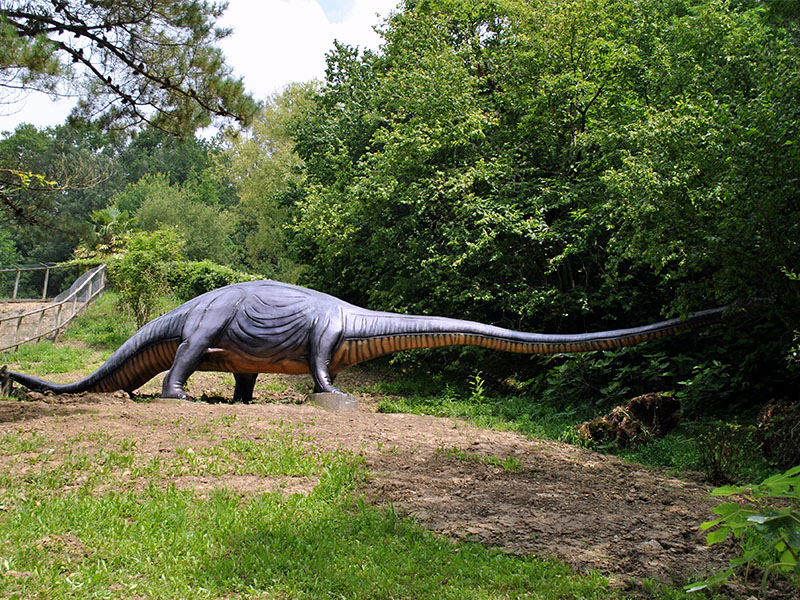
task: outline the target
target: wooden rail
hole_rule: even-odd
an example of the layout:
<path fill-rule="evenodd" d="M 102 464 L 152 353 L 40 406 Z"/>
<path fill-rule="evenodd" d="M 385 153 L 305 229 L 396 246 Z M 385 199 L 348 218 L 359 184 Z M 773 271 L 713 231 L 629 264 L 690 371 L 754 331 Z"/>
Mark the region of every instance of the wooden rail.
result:
<path fill-rule="evenodd" d="M 38 265 L 14 266 L 10 267 L 0 267 L 0 274 L 11 273 L 15 273 L 13 290 L 10 298 L 3 298 L 2 301 L 9 302 L 26 302 L 36 300 L 33 298 L 19 298 L 20 279 L 23 272 L 44 271 L 44 277 L 42 285 L 41 301 L 45 301 L 48 296 L 48 289 L 51 271 L 68 268 L 75 268 L 74 265 L 47 264 L 43 263 Z"/>
<path fill-rule="evenodd" d="M 44 338 L 55 339 L 71 320 L 82 313 L 88 305 L 102 293 L 106 286 L 107 280 L 105 263 L 90 271 L 83 282 L 79 284 L 65 297 L 41 308 L 10 317 L 0 318 L 0 352 L 18 349 L 20 345 L 38 341 Z M 45 295 L 47 287 L 47 276 L 46 274 L 44 289 Z"/>

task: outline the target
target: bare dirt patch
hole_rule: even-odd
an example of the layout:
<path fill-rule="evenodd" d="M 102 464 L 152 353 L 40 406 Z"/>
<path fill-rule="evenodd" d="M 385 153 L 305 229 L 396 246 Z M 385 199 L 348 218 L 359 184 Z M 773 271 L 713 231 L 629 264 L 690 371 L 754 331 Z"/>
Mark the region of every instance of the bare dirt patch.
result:
<path fill-rule="evenodd" d="M 549 441 L 530 440 L 515 434 L 480 429 L 455 419 L 371 412 L 375 402 L 364 396 L 358 412 L 333 412 L 297 402 L 292 394 L 273 381 L 260 396 L 272 396 L 272 402 L 247 405 L 199 402 L 131 401 L 124 393 L 69 396 L 35 396 L 36 400 L 0 402 L 0 435 L 10 431 L 90 444 L 97 439 L 135 440 L 136 461 L 145 462 L 150 458 L 220 443 L 228 436 L 261 440 L 279 428 L 302 433 L 303 439 L 325 451 L 344 449 L 362 455 L 371 474 L 364 493 L 372 502 L 388 505 L 419 520 L 424 526 L 447 535 L 479 541 L 514 553 L 557 556 L 580 570 L 597 569 L 624 578 L 652 578 L 675 583 L 727 564 L 724 548 L 706 546 L 698 525 L 710 516 L 714 503 L 708 496 L 708 486 L 698 480 L 674 477 L 576 447 Z M 317 484 L 313 478 L 265 478 L 252 475 L 195 476 L 185 471 L 164 482 L 203 495 L 222 487 L 247 495 L 266 492 L 307 493 Z M 225 383 L 213 378 L 194 380 L 198 391 L 215 389 Z M 118 477 L 120 489 L 129 485 L 124 470 Z"/>

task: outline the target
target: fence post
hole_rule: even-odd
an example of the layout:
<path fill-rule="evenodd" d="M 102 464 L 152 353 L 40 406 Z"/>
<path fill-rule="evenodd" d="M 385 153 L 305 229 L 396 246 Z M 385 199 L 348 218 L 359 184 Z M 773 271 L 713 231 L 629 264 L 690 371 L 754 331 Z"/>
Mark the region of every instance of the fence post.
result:
<path fill-rule="evenodd" d="M 45 266 L 45 274 L 43 286 L 42 301 L 46 301 L 46 297 L 49 280 L 50 267 L 46 265 Z"/>
<path fill-rule="evenodd" d="M 19 349 L 19 333 L 21 325 L 22 320 L 22 316 L 17 317 L 17 323 L 15 331 L 14 340 L 14 349 L 15 351 Z"/>
<path fill-rule="evenodd" d="M 18 266 L 17 269 L 14 287 L 12 296 L 12 300 L 16 300 L 17 298 L 19 282 L 21 273 L 21 270 Z"/>
<path fill-rule="evenodd" d="M 55 317 L 55 330 L 53 338 L 53 342 L 56 341 L 60 333 L 60 319 L 61 311 L 63 306 L 63 302 L 58 304 Z"/>

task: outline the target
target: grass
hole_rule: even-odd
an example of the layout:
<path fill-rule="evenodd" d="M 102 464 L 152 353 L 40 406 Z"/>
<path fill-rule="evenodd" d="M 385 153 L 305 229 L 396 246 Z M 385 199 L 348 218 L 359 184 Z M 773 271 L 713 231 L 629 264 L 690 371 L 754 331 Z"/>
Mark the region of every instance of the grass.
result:
<path fill-rule="evenodd" d="M 63 373 L 77 371 L 88 371 L 92 370 L 101 364 L 105 357 L 95 352 L 87 353 L 85 349 L 72 346 L 54 344 L 48 340 L 34 344 L 20 346 L 17 351 L 4 353 L 2 360 L 3 364 L 9 364 L 26 373 L 42 376 L 55 373 Z"/>
<path fill-rule="evenodd" d="M 521 472 L 523 467 L 523 462 L 514 456 L 500 457 L 472 452 L 455 446 L 449 447 L 439 446 L 436 453 L 465 462 L 476 462 L 476 463 L 498 467 L 508 472 Z"/>
<path fill-rule="evenodd" d="M 63 340 L 78 340 L 90 346 L 106 350 L 115 350 L 136 331 L 135 321 L 129 313 L 119 308 L 118 295 L 111 290 L 102 295 L 89 307 L 85 313 L 76 319 L 62 336 Z M 158 313 L 162 315 L 178 305 L 178 301 L 170 297 L 163 297 L 159 304 Z"/>
<path fill-rule="evenodd" d="M 102 432 L 86 432 L 69 439 L 26 431 L 12 431 L 0 437 L 0 597 L 5 598 L 365 598 L 490 598 L 585 599 L 622 598 L 599 574 L 577 575 L 559 561 L 509 555 L 474 543 L 456 542 L 429 532 L 391 509 L 371 507 L 358 495 L 359 484 L 366 475 L 362 459 L 350 453 L 316 451 L 300 430 L 277 425 L 252 440 L 246 424 L 220 421 L 200 428 L 184 422 L 180 442 L 214 442 L 224 433 L 233 434 L 207 454 L 193 453 L 203 459 L 187 464 L 185 450 L 143 461 L 135 440 Z M 163 482 L 178 473 L 210 478 L 220 473 L 251 473 L 274 477 L 284 475 L 319 477 L 311 493 L 288 495 L 279 492 L 244 495 L 223 487 L 206 496 Z"/>
<path fill-rule="evenodd" d="M 388 380 L 372 385 L 367 391 L 379 397 L 378 408 L 380 412 L 412 413 L 455 418 L 463 418 L 480 427 L 512 431 L 532 438 L 547 439 L 581 445 L 575 427 L 596 416 L 598 411 L 589 406 L 559 406 L 548 400 L 538 400 L 525 395 L 495 395 L 487 393 L 473 381 L 469 387 L 460 388 L 440 377 L 416 377 L 412 375 L 399 380 Z M 733 423 L 718 419 L 703 419 L 692 421 L 683 421 L 671 432 L 663 438 L 630 448 L 622 448 L 614 444 L 592 447 L 596 450 L 618 455 L 630 461 L 654 467 L 662 467 L 678 472 L 707 470 L 709 458 L 709 442 L 713 441 L 713 432 L 739 427 Z M 730 451 L 728 470 L 735 479 L 757 482 L 775 472 L 758 451 L 757 444 L 752 438 L 745 435 Z M 721 443 L 728 436 L 720 435 Z"/>

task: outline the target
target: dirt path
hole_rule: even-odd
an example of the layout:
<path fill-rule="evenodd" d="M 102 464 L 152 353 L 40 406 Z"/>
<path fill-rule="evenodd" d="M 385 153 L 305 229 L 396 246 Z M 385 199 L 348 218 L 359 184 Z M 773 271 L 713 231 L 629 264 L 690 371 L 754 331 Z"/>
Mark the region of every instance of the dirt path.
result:
<path fill-rule="evenodd" d="M 400 512 L 412 515 L 432 530 L 501 547 L 513 553 L 557 556 L 581 570 L 596 569 L 612 574 L 621 580 L 651 578 L 680 584 L 695 574 L 725 566 L 727 561 L 718 547 L 708 549 L 697 526 L 710 516 L 713 504 L 703 483 L 640 468 L 612 457 L 556 442 L 530 440 L 516 434 L 479 429 L 458 420 L 400 414 L 372 413 L 370 397 L 361 397 L 361 411 L 350 413 L 333 412 L 305 404 L 281 402 L 243 405 L 177 402 L 132 402 L 123 393 L 41 397 L 24 402 L 0 401 L 0 435 L 10 430 L 37 431 L 66 439 L 81 433 L 94 432 L 135 439 L 142 460 L 177 449 L 188 426 L 197 427 L 231 416 L 248 427 L 229 430 L 229 434 L 259 439 L 259 432 L 283 423 L 297 426 L 323 450 L 343 448 L 363 455 L 371 475 L 364 493 L 373 502 L 391 504 Z M 271 489 L 270 484 L 255 477 L 221 478 L 175 482 L 201 490 L 225 486 L 248 494 Z"/>

